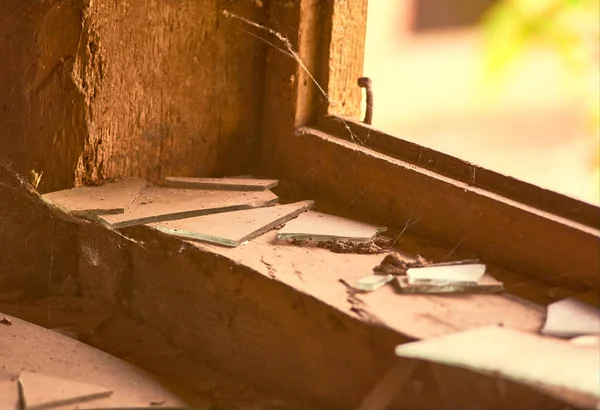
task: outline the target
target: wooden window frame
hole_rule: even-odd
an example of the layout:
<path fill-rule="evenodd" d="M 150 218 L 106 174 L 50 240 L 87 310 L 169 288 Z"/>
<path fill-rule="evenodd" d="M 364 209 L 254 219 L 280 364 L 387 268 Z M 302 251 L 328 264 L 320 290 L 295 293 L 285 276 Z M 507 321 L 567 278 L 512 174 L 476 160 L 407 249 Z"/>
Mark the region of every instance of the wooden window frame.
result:
<path fill-rule="evenodd" d="M 289 39 L 306 69 L 276 48 L 269 47 L 266 60 L 261 149 L 264 171 L 284 179 L 291 179 L 310 189 L 316 197 L 324 197 L 346 206 L 341 212 L 351 208 L 390 226 L 402 227 L 409 217 L 419 217 L 419 223 L 412 228 L 413 232 L 443 242 L 450 248 L 459 242 L 482 259 L 513 271 L 530 275 L 541 281 L 583 291 L 597 289 L 600 282 L 600 209 L 590 204 L 500 174 L 451 156 L 390 135 L 353 119 L 359 117 L 361 92 L 355 80 L 362 75 L 366 30 L 367 0 L 299 0 L 295 2 L 271 2 L 269 6 L 269 23 Z M 324 98 L 308 73 L 312 74 L 330 98 Z"/>

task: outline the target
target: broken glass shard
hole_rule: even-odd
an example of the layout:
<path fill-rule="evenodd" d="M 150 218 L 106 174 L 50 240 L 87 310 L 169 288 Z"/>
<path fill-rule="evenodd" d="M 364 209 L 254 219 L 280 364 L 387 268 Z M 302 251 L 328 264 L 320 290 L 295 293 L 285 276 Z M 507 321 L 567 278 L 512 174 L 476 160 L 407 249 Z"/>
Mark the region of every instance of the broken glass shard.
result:
<path fill-rule="evenodd" d="M 380 288 L 394 279 L 395 275 L 378 275 L 370 275 L 362 278 L 357 281 L 355 288 L 366 291 L 372 291 L 376 290 Z"/>
<path fill-rule="evenodd" d="M 588 347 L 578 346 L 566 341 L 502 327 L 493 326 L 475 329 L 397 346 L 395 350 L 397 356 L 458 367 L 527 385 L 564 399 L 575 405 L 584 404 L 583 408 L 596 408 L 600 402 L 600 362 L 597 350 Z"/>
<path fill-rule="evenodd" d="M 397 281 L 400 293 L 415 294 L 476 294 L 499 293 L 503 292 L 504 288 L 503 283 L 498 281 L 486 273 L 478 282 L 460 282 L 456 281 L 434 282 L 425 282 L 409 283 L 407 276 L 401 276 L 397 277 Z"/>
<path fill-rule="evenodd" d="M 378 233 L 386 231 L 386 227 L 379 227 L 345 218 L 313 211 L 309 211 L 301 215 L 297 218 L 287 223 L 283 228 L 278 231 L 277 239 L 291 239 L 321 241 L 339 240 L 366 241 L 371 239 Z"/>
<path fill-rule="evenodd" d="M 228 246 L 237 246 L 257 237 L 270 230 L 296 217 L 313 206 L 313 201 L 308 200 L 290 204 L 222 213 L 156 223 L 151 225 L 155 228 L 164 232 L 189 239 L 215 243 Z"/>
<path fill-rule="evenodd" d="M 567 298 L 551 304 L 548 306 L 546 320 L 541 333 L 552 336 L 569 338 L 578 336 L 600 334 L 600 311 L 594 307 L 579 301 L 573 298 Z"/>
<path fill-rule="evenodd" d="M 137 178 L 127 178 L 120 181 L 106 184 L 101 186 L 91 187 L 87 186 L 52 192 L 42 195 L 43 199 L 51 202 L 64 208 L 72 214 L 83 216 L 122 214 L 129 208 L 148 183 L 143 179 Z"/>
<path fill-rule="evenodd" d="M 179 177 L 165 177 L 165 184 L 170 187 L 192 189 L 230 190 L 249 191 L 264 191 L 277 186 L 279 180 L 263 179 L 255 179 L 251 177 L 244 178 L 240 177 L 214 178 L 201 178 Z"/>
<path fill-rule="evenodd" d="M 253 192 L 249 191 L 222 191 L 218 190 L 180 189 L 154 186 L 144 189 L 131 207 L 129 211 L 123 214 L 101 216 L 99 220 L 112 229 L 158 222 L 240 210 L 269 206 L 278 202 L 278 197 L 270 191 Z"/>
<path fill-rule="evenodd" d="M 407 279 L 409 284 L 437 284 L 442 285 L 455 283 L 468 284 L 477 284 L 484 274 L 487 266 L 480 264 L 464 264 L 462 265 L 444 265 L 409 268 L 407 271 Z"/>

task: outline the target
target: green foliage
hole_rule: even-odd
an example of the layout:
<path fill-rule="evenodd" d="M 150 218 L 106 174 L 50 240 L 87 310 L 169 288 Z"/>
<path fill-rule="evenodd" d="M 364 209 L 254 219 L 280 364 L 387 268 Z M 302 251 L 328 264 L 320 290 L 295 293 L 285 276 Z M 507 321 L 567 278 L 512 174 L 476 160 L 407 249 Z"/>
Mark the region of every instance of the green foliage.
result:
<path fill-rule="evenodd" d="M 497 75 L 506 68 L 507 64 L 516 58 L 527 44 L 533 42 L 543 43 L 556 49 L 562 56 L 565 62 L 577 69 L 583 68 L 589 64 L 588 39 L 591 35 L 598 38 L 598 24 L 600 24 L 600 2 L 596 0 L 503 0 L 490 10 L 483 19 L 484 37 L 487 52 L 486 57 L 486 67 L 492 75 Z"/>
<path fill-rule="evenodd" d="M 570 72 L 571 84 L 587 91 L 590 98 L 589 106 L 595 132 L 600 128 L 600 117 L 598 104 L 599 92 L 596 88 L 597 84 L 589 81 L 590 76 L 599 75 L 600 21 L 600 0 L 502 0 L 485 15 L 482 24 L 485 53 L 483 64 L 483 73 L 488 93 L 494 94 L 501 86 L 508 68 L 531 44 L 543 45 L 554 49 Z"/>

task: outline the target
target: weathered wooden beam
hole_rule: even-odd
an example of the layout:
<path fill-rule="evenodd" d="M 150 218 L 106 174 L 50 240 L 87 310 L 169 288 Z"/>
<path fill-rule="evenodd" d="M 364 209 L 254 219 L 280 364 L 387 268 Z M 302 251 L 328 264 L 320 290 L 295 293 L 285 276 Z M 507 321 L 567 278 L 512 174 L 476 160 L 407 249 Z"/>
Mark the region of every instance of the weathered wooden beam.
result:
<path fill-rule="evenodd" d="M 388 328 L 378 326 L 352 317 L 326 304 L 309 294 L 300 292 L 244 264 L 210 251 L 202 250 L 177 238 L 143 227 L 134 227 L 123 230 L 127 235 L 144 242 L 145 248 L 131 247 L 131 283 L 123 296 L 128 311 L 134 317 L 166 335 L 177 345 L 190 351 L 193 355 L 222 368 L 241 378 L 288 394 L 309 398 L 319 407 L 338 408 L 353 408 L 391 364 L 394 345 L 409 340 Z"/>
<path fill-rule="evenodd" d="M 297 138 L 288 140 L 288 151 L 296 153 L 285 157 L 286 161 L 279 161 L 278 175 L 312 188 L 316 197 L 326 197 L 336 202 L 340 213 L 352 210 L 376 219 L 378 223 L 401 227 L 408 219 L 419 219 L 411 229 L 415 232 L 440 241 L 451 249 L 457 244 L 476 253 L 484 262 L 493 263 L 513 271 L 524 273 L 533 278 L 583 292 L 600 286 L 600 231 L 487 191 L 379 153 L 310 128 L 298 129 Z"/>
<path fill-rule="evenodd" d="M 589 203 L 546 189 L 534 185 L 481 167 L 455 157 L 391 135 L 372 127 L 366 126 L 350 118 L 329 116 L 319 118 L 316 128 L 331 135 L 433 172 L 456 180 L 474 187 L 481 188 L 504 197 L 600 230 L 600 208 Z"/>

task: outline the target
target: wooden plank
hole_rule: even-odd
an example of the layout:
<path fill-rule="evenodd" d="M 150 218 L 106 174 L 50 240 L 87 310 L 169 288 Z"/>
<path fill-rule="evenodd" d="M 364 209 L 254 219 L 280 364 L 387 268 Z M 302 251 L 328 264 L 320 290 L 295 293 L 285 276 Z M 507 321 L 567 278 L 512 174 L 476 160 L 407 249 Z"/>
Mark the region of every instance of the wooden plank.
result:
<path fill-rule="evenodd" d="M 130 291 L 124 293 L 130 314 L 164 334 L 180 347 L 235 376 L 280 393 L 303 398 L 311 406 L 299 408 L 353 408 L 379 376 L 386 371 L 393 356 L 393 345 L 407 339 L 384 327 L 372 326 L 330 306 L 311 296 L 272 279 L 265 263 L 279 265 L 268 256 L 255 254 L 257 265 L 261 266 L 261 273 L 214 252 L 200 250 L 205 246 L 228 250 L 244 249 L 258 241 L 273 241 L 275 232 L 267 233 L 242 247 L 232 248 L 192 242 L 184 243 L 178 238 L 144 227 L 125 228 L 125 233 L 138 241 L 143 241 L 146 249 L 132 245 Z M 290 276 L 299 280 L 290 265 Z"/>
<path fill-rule="evenodd" d="M 174 407 L 179 406 L 201 408 L 208 405 L 208 403 L 175 387 L 170 383 L 137 367 L 104 352 L 55 332 L 11 316 L 14 325 L 2 329 L 0 333 L 0 362 L 3 366 L 3 370 L 11 374 L 18 374 L 23 371 L 33 372 L 84 383 L 103 386 L 114 393 L 110 396 L 87 403 L 81 403 L 78 408 L 99 408 L 148 407 L 153 399 L 164 399 L 164 405 Z"/>
<path fill-rule="evenodd" d="M 116 215 L 107 215 L 99 217 L 101 221 L 111 228 L 115 229 L 124 227 L 211 214 L 273 205 L 278 202 L 278 198 L 270 191 L 251 192 L 231 191 L 199 190 L 191 190 L 160 187 L 150 187 L 145 189 L 127 213 Z"/>
<path fill-rule="evenodd" d="M 323 63 L 320 68 L 322 85 L 328 94 L 329 100 L 322 98 L 322 102 L 325 107 L 320 110 L 321 114 L 343 115 L 355 118 L 360 116 L 361 89 L 357 84 L 357 79 L 363 76 L 367 20 L 367 0 L 330 1 L 331 9 L 327 12 L 328 17 L 327 24 L 319 41 L 322 42 L 322 53 Z"/>
<path fill-rule="evenodd" d="M 147 183 L 144 179 L 136 178 L 127 178 L 120 181 L 96 187 L 80 187 L 48 193 L 41 196 L 46 200 L 50 201 L 66 209 L 73 214 L 86 216 L 97 215 L 121 214 L 126 211 L 140 194 Z"/>
<path fill-rule="evenodd" d="M 90 83 L 85 89 L 86 113 L 94 112 L 94 120 L 88 124 L 90 134 L 83 151 L 84 162 L 78 170 L 78 177 L 92 179 L 97 176 L 140 175 L 154 182 L 168 175 L 202 176 L 248 172 L 256 162 L 260 132 L 261 105 L 259 101 L 262 94 L 264 74 L 265 43 L 247 33 L 247 28 L 226 19 L 222 14 L 223 8 L 254 21 L 264 22 L 268 10 L 254 2 L 230 2 L 148 3 L 144 0 L 134 0 L 126 5 L 121 2 L 91 3 L 85 26 L 100 46 L 85 57 Z M 219 98 L 225 93 L 231 97 L 225 100 Z M 173 31 L 173 21 L 180 28 Z M 124 47 L 130 49 L 131 53 L 123 53 Z M 199 56 L 211 55 L 208 60 Z"/>
<path fill-rule="evenodd" d="M 322 40 L 332 28 L 333 2 L 325 2 L 318 0 L 300 0 L 292 2 L 269 1 L 269 19 L 266 26 L 285 37 L 287 44 L 283 44 L 280 38 L 271 37 L 276 47 L 267 47 L 266 54 L 265 80 L 263 92 L 261 139 L 261 170 L 263 175 L 272 175 L 272 168 L 285 158 L 288 140 L 293 137 L 295 126 L 305 125 L 314 120 L 319 112 L 325 113 L 329 104 L 319 87 L 323 90 L 327 90 L 327 82 L 325 78 L 329 70 L 329 50 L 322 46 L 327 43 Z M 289 53 L 295 53 L 294 58 L 290 57 Z M 293 50 L 288 50 L 289 45 Z"/>
<path fill-rule="evenodd" d="M 303 201 L 297 203 L 238 211 L 217 214 L 156 223 L 149 225 L 166 233 L 190 239 L 215 243 L 228 246 L 236 246 L 255 238 L 272 229 L 296 217 L 313 206 L 313 201 Z"/>
<path fill-rule="evenodd" d="M 506 326 L 535 333 L 541 328 L 544 318 L 544 310 L 500 295 L 399 295 L 393 286 L 388 285 L 374 292 L 363 294 L 358 297 L 362 302 L 357 311 L 353 310 L 356 306 L 349 302 L 348 289 L 340 283 L 341 279 L 352 285 L 359 279 L 372 273 L 373 269 L 382 261 L 384 255 L 337 254 L 321 248 L 296 246 L 276 241 L 276 232 L 269 232 L 242 247 L 224 248 L 209 244 L 195 243 L 195 246 L 227 257 L 238 263 L 248 266 L 267 276 L 275 278 L 301 292 L 309 294 L 327 304 L 364 320 L 373 320 L 411 338 L 424 339 L 463 330 L 502 323 Z"/>
<path fill-rule="evenodd" d="M 168 336 L 177 345 L 238 377 L 252 379 L 255 384 L 292 395 L 297 394 L 318 408 L 356 408 L 393 364 L 393 349 L 389 343 L 404 343 L 408 337 L 396 329 L 410 330 L 413 336 L 430 337 L 503 321 L 505 326 L 536 332 L 542 324 L 544 310 L 526 303 L 499 296 L 448 296 L 442 297 L 398 295 L 390 285 L 370 294 L 356 295 L 338 280 L 343 277 L 349 282 L 361 277 L 379 263 L 382 256 L 334 254 L 325 249 L 280 245 L 275 240 L 276 232 L 270 232 L 236 249 L 207 244 L 186 242 L 144 226 L 125 228 L 124 233 L 142 245 L 131 245 L 131 274 L 123 295 L 127 313 Z M 432 402 L 444 403 L 453 408 L 499 408 L 498 396 L 488 394 L 494 390 L 494 382 L 473 374 L 458 374 L 440 369 L 435 381 L 417 379 L 426 389 L 416 390 L 411 382 L 391 408 L 432 408 Z M 543 395 L 519 391 L 518 386 L 508 386 L 509 399 L 502 401 L 507 406 L 538 400 Z M 442 395 L 429 385 L 449 386 L 451 393 Z M 194 323 L 193 327 L 180 325 Z"/>
<path fill-rule="evenodd" d="M 411 228 L 412 232 L 443 242 L 450 250 L 457 246 L 475 253 L 483 263 L 493 263 L 512 271 L 526 274 L 533 278 L 581 292 L 600 287 L 600 230 L 577 223 L 489 192 L 372 151 L 309 128 L 303 128 L 288 150 L 296 155 L 287 156 L 285 163 L 280 163 L 277 171 L 280 178 L 293 180 L 302 185 L 313 187 L 315 197 L 326 197 L 338 204 L 337 212 L 358 212 L 390 227 L 401 228 L 407 220 L 419 220 Z"/>
<path fill-rule="evenodd" d="M 565 390 L 579 397 L 575 405 L 587 402 L 586 408 L 597 408 L 600 404 L 600 352 L 596 348 L 578 345 L 557 339 L 520 332 L 511 329 L 496 327 L 488 327 L 453 334 L 438 338 L 401 345 L 396 348 L 396 353 L 399 357 L 425 360 L 452 366 L 456 366 L 482 373 L 500 377 L 547 391 L 559 392 Z"/>
<path fill-rule="evenodd" d="M 284 33 L 302 65 L 275 47 L 267 48 L 266 81 L 263 96 L 263 114 L 261 147 L 262 169 L 267 176 L 284 164 L 295 139 L 295 127 L 309 124 L 320 116 L 328 114 L 360 116 L 361 91 L 356 82 L 362 75 L 366 34 L 367 0 L 353 0 L 341 2 L 324 2 L 316 0 L 301 0 L 290 3 L 270 2 L 268 26 Z"/>
<path fill-rule="evenodd" d="M 50 376 L 38 373 L 23 371 L 19 377 L 19 385 L 24 401 L 26 410 L 42 410 L 50 408 L 71 405 L 77 405 L 83 402 L 104 398 L 111 395 L 113 391 L 104 387 Z"/>
<path fill-rule="evenodd" d="M 489 191 L 519 202 L 595 228 L 600 230 L 600 208 L 592 204 L 546 189 L 534 185 L 481 167 L 452 156 L 391 135 L 348 118 L 343 118 L 344 122 L 340 119 L 335 117 L 324 117 L 318 120 L 318 128 L 323 131 L 342 139 L 361 145 L 375 151 L 409 163 L 444 176 L 450 177 L 460 182 Z"/>
<path fill-rule="evenodd" d="M 200 178 L 178 177 L 165 177 L 165 184 L 171 187 L 189 189 L 202 189 L 223 190 L 246 191 L 261 191 L 268 190 L 277 186 L 278 182 L 277 180 L 247 178 Z"/>

